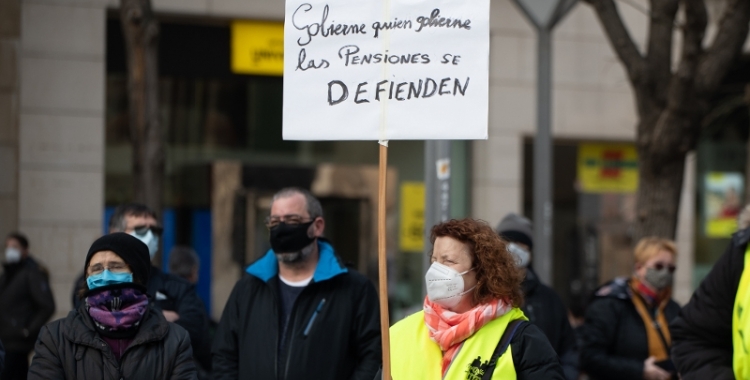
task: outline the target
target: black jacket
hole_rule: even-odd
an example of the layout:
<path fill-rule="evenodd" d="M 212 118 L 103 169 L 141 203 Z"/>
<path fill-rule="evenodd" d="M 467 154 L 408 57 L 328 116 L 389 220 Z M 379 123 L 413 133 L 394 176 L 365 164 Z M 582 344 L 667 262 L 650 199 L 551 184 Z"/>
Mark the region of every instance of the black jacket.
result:
<path fill-rule="evenodd" d="M 159 310 L 175 311 L 180 317 L 175 323 L 184 328 L 189 334 L 193 351 L 199 352 L 208 328 L 208 322 L 203 303 L 198 296 L 193 284 L 177 276 L 163 272 L 159 268 L 152 266 L 147 287 L 148 294 L 154 307 Z M 83 273 L 76 282 L 73 294 L 73 301 L 74 309 L 80 308 L 81 300 L 78 295 L 81 289 L 87 288 Z"/>
<path fill-rule="evenodd" d="M 286 363 L 280 363 L 286 374 L 277 373 L 278 348 L 280 331 L 280 308 L 278 278 L 278 265 L 274 253 L 270 251 L 247 269 L 247 274 L 236 284 L 225 307 L 213 345 L 213 379 L 284 379 L 288 380 L 309 379 L 341 380 L 348 379 L 372 380 L 381 365 L 381 341 L 378 300 L 374 287 L 365 277 L 345 267 L 338 259 L 328 243 L 319 240 L 319 261 L 312 281 L 298 297 L 291 312 L 286 337 Z"/>
<path fill-rule="evenodd" d="M 646 328 L 631 299 L 630 291 L 627 279 L 619 278 L 599 288 L 585 313 L 585 321 L 579 330 L 580 358 L 581 369 L 589 374 L 591 379 L 614 380 L 624 380 L 641 379 L 643 375 L 643 363 L 649 356 L 647 335 Z M 671 299 L 664 310 L 666 321 L 672 321 L 677 315 L 680 307 Z"/>
<path fill-rule="evenodd" d="M 550 345 L 548 340 L 544 333 L 534 324 L 526 323 L 520 326 L 512 338 L 510 346 L 514 365 L 518 380 L 564 380 L 565 378 L 562 367 L 558 358 Z"/>
<path fill-rule="evenodd" d="M 27 257 L 17 264 L 4 264 L 4 272 L 0 278 L 0 338 L 3 342 L 8 352 L 31 352 L 38 333 L 55 311 L 55 303 L 49 284 L 47 271 L 42 267 L 31 257 Z"/>
<path fill-rule="evenodd" d="M 67 317 L 50 323 L 42 329 L 36 343 L 35 352 L 28 374 L 28 380 L 71 380 L 174 379 L 197 379 L 188 333 L 182 328 L 166 321 L 159 311 L 150 308 L 132 342 L 123 354 L 119 363 L 109 347 L 96 331 L 91 319 L 83 307 L 70 312 Z"/>
<path fill-rule="evenodd" d="M 549 287 L 541 283 L 533 270 L 529 267 L 526 272 L 526 276 L 522 284 L 525 302 L 521 309 L 528 318 L 530 322 L 537 326 L 547 337 L 551 345 L 559 357 L 564 370 L 566 379 L 573 380 L 578 378 L 578 363 L 575 333 L 570 325 L 566 308 L 559 296 Z"/>
<path fill-rule="evenodd" d="M 734 379 L 733 367 L 732 316 L 735 298 L 744 268 L 745 251 L 750 240 L 750 228 L 739 232 L 734 235 L 726 251 L 719 259 L 694 293 L 689 302 L 680 312 L 678 317 L 670 325 L 673 341 L 672 358 L 684 380 L 705 379 L 719 380 L 726 379 Z"/>

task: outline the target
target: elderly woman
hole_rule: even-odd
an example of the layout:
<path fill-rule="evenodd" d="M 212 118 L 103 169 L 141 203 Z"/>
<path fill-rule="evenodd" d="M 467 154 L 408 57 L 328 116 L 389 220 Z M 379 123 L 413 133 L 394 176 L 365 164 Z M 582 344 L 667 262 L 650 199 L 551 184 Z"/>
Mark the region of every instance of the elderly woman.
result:
<path fill-rule="evenodd" d="M 618 278 L 598 289 L 585 314 L 585 321 L 580 329 L 579 336 L 581 346 L 580 361 L 582 369 L 588 373 L 591 379 L 624 380 L 642 379 L 651 380 L 668 380 L 676 376 L 670 358 L 671 338 L 668 324 L 678 315 L 679 307 L 670 297 L 677 250 L 674 242 L 666 239 L 650 237 L 641 240 L 634 249 L 635 263 L 633 275 L 628 279 Z"/>
<path fill-rule="evenodd" d="M 542 331 L 529 323 L 519 307 L 522 303 L 521 276 L 514 259 L 506 248 L 506 244 L 485 222 L 468 219 L 447 221 L 432 228 L 431 238 L 434 248 L 431 257 L 432 264 L 426 275 L 427 294 L 423 310 L 395 324 L 391 329 L 391 371 L 393 380 L 412 379 L 531 379 L 547 380 L 565 379 L 556 354 Z"/>
<path fill-rule="evenodd" d="M 88 289 L 83 295 L 85 297 L 79 309 L 70 312 L 67 317 L 50 323 L 42 329 L 36 342 L 35 353 L 29 371 L 28 379 L 197 379 L 189 337 L 184 329 L 165 320 L 161 313 L 151 307 L 144 285 L 149 276 L 150 262 L 148 247 L 136 238 L 124 233 L 114 233 L 100 238 L 93 243 L 87 255 L 84 267 Z"/>

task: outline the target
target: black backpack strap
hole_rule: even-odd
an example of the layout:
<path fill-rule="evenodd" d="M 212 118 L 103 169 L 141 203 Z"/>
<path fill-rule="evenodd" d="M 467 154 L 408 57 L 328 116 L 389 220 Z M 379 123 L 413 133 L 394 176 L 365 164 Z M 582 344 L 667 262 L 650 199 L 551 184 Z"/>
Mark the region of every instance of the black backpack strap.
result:
<path fill-rule="evenodd" d="M 518 320 L 511 321 L 506 328 L 491 358 L 488 366 L 481 379 L 484 380 L 490 380 L 494 372 L 498 360 L 507 350 L 513 337 L 520 326 L 528 322 L 528 321 L 521 319 L 516 319 Z"/>

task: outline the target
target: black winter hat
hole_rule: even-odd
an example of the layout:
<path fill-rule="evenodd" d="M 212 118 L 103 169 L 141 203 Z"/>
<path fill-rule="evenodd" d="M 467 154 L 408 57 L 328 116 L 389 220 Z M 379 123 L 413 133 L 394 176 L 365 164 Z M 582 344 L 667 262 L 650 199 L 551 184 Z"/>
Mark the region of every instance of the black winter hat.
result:
<path fill-rule="evenodd" d="M 530 249 L 533 248 L 533 237 L 532 224 L 529 219 L 514 213 L 509 213 L 500 221 L 496 228 L 496 232 L 502 237 L 510 242 L 515 242 L 527 245 Z"/>
<path fill-rule="evenodd" d="M 126 233 L 118 232 L 102 236 L 93 243 L 89 250 L 85 261 L 84 272 L 85 274 L 92 256 L 98 252 L 105 251 L 112 251 L 122 258 L 125 263 L 132 269 L 134 283 L 146 286 L 149 277 L 151 266 L 148 248 L 142 241 Z"/>

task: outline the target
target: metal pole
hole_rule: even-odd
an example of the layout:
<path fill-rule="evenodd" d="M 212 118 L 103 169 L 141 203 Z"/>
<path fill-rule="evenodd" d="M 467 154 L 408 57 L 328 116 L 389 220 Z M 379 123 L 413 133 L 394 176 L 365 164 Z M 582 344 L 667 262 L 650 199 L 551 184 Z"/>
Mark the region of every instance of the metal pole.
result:
<path fill-rule="evenodd" d="M 534 142 L 534 186 L 533 190 L 534 242 L 533 255 L 534 267 L 541 281 L 546 284 L 552 285 L 553 254 L 552 249 L 552 218 L 553 214 L 552 199 L 552 172 L 553 167 L 552 156 L 553 148 L 551 136 L 551 28 L 537 28 L 538 34 L 538 72 L 537 95 L 537 130 Z"/>
<path fill-rule="evenodd" d="M 427 140 L 425 144 L 424 166 L 425 184 L 425 199 L 424 240 L 425 242 L 423 260 L 423 269 L 422 273 L 426 273 L 430 265 L 429 255 L 432 249 L 429 239 L 432 226 L 450 219 L 450 173 L 451 141 L 443 140 Z M 447 175 L 438 175 L 439 165 L 444 165 L 447 163 L 449 170 Z M 426 296 L 426 291 L 424 282 L 422 282 L 422 295 Z"/>

